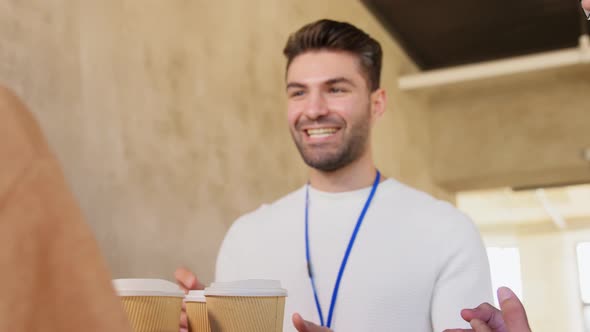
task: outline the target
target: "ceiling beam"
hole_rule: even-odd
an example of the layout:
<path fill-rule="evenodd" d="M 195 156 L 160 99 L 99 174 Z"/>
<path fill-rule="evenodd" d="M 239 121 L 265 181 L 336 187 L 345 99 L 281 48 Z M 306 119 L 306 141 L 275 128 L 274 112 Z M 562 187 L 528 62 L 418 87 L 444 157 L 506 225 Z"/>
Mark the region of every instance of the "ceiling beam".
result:
<path fill-rule="evenodd" d="M 398 85 L 401 90 L 412 90 L 469 81 L 478 80 L 521 73 L 529 72 L 561 67 L 590 63 L 590 37 L 587 35 L 581 35 L 579 42 L 579 47 L 567 49 L 559 51 L 545 52 L 533 55 L 516 57 L 508 59 L 454 67 L 446 69 L 434 70 L 403 76 L 398 79 Z"/>

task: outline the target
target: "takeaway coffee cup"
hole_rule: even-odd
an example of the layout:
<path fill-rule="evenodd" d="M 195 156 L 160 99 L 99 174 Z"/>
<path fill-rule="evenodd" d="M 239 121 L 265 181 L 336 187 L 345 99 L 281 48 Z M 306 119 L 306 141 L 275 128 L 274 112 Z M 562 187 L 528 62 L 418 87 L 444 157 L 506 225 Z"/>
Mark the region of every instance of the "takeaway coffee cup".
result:
<path fill-rule="evenodd" d="M 282 288 L 279 281 L 269 280 L 244 280 L 232 282 L 218 282 L 205 289 L 209 322 L 212 332 L 282 332 L 285 306 L 286 290 Z"/>
<path fill-rule="evenodd" d="M 184 292 L 175 284 L 166 280 L 154 279 L 117 279 L 112 281 L 115 288 L 122 301 L 123 306 L 126 312 L 134 332 L 178 332 L 179 328 L 179 322 L 184 296 Z"/>
<path fill-rule="evenodd" d="M 186 312 L 188 321 L 189 331 L 192 332 L 210 332 L 205 295 L 204 296 L 204 291 L 200 290 L 201 291 L 191 291 L 187 294 L 185 298 Z"/>

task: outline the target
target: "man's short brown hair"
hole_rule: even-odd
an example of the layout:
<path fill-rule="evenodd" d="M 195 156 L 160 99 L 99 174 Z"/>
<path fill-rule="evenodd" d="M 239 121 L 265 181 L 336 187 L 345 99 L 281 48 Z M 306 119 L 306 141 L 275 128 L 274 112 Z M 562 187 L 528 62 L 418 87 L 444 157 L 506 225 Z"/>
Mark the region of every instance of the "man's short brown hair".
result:
<path fill-rule="evenodd" d="M 323 19 L 304 26 L 294 33 L 289 37 L 283 52 L 287 59 L 287 70 L 291 63 L 297 56 L 309 51 L 327 50 L 348 52 L 357 56 L 363 73 L 366 79 L 368 88 L 373 92 L 380 87 L 380 76 L 382 61 L 382 50 L 380 44 L 366 33 L 349 23 Z"/>

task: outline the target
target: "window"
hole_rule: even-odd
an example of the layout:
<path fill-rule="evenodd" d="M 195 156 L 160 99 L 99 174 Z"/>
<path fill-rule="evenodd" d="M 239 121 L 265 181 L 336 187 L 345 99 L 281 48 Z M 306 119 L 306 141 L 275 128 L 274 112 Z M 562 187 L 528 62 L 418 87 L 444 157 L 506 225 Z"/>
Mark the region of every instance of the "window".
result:
<path fill-rule="evenodd" d="M 488 247 L 487 250 L 491 273 L 492 285 L 494 292 L 500 287 L 505 286 L 511 288 L 518 297 L 523 300 L 520 256 L 519 249 L 514 247 Z M 499 305 L 497 297 L 494 295 L 494 301 L 496 306 Z"/>
<path fill-rule="evenodd" d="M 580 287 L 582 302 L 586 305 L 590 305 L 590 242 L 583 242 L 577 244 L 577 255 Z"/>
<path fill-rule="evenodd" d="M 586 331 L 590 331 L 590 242 L 582 242 L 577 244 L 577 257 L 579 278 L 578 278 L 580 286 L 581 298 L 583 305 L 583 312 L 586 329 Z"/>

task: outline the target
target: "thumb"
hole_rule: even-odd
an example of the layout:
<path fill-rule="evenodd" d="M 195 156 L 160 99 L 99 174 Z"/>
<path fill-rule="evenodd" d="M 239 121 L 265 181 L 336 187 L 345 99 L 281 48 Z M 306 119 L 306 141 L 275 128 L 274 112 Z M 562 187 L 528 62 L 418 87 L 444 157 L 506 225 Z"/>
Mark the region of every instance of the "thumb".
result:
<path fill-rule="evenodd" d="M 325 327 L 322 327 L 311 322 L 307 321 L 302 318 L 302 316 L 297 313 L 295 313 L 292 317 L 293 324 L 297 330 L 299 332 L 331 332 L 331 330 Z"/>
<path fill-rule="evenodd" d="M 521 332 L 531 332 L 524 307 L 516 295 L 507 287 L 500 287 L 497 292 L 503 319 L 508 331 Z"/>
<path fill-rule="evenodd" d="M 180 287 L 186 292 L 190 290 L 201 290 L 205 288 L 198 279 L 193 272 L 184 267 L 180 267 L 175 271 L 174 275 L 177 282 Z"/>

